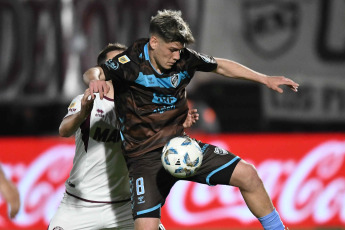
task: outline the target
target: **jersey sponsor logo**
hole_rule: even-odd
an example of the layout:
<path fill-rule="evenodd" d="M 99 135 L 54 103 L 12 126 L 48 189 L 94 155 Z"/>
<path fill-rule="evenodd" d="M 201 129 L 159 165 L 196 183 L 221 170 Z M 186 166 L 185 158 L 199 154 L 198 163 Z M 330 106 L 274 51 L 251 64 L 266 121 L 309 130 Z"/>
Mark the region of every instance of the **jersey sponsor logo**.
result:
<path fill-rule="evenodd" d="M 148 75 L 147 80 L 148 85 L 154 86 L 157 85 L 157 81 L 155 77 L 151 76 L 149 76 Z"/>
<path fill-rule="evenodd" d="M 119 56 L 118 61 L 123 64 L 124 64 L 131 61 L 130 60 L 126 55 L 124 55 L 120 57 Z"/>
<path fill-rule="evenodd" d="M 94 115 L 97 117 L 101 117 L 104 118 L 105 117 L 104 112 L 103 110 L 99 109 L 95 110 L 98 112 Z"/>
<path fill-rule="evenodd" d="M 167 111 L 175 109 L 175 105 L 170 105 L 172 106 L 166 106 L 160 107 L 154 110 L 153 112 L 156 113 L 163 113 Z"/>
<path fill-rule="evenodd" d="M 70 112 L 74 112 L 78 109 L 74 108 L 69 108 L 68 111 Z"/>
<path fill-rule="evenodd" d="M 137 200 L 138 199 L 137 205 L 138 204 L 146 203 L 145 202 L 144 196 L 138 196 Z"/>
<path fill-rule="evenodd" d="M 175 74 L 170 78 L 172 86 L 175 88 L 178 86 L 179 80 L 179 75 L 177 74 Z"/>
<path fill-rule="evenodd" d="M 105 63 L 105 64 L 109 70 L 110 69 L 117 70 L 119 66 L 119 63 L 115 62 L 114 63 L 112 59 L 111 59 L 106 62 Z"/>
<path fill-rule="evenodd" d="M 92 138 L 97 141 L 100 142 L 111 142 L 115 143 L 119 141 L 120 141 L 120 135 L 119 130 L 115 129 L 113 130 L 109 129 L 105 129 L 103 130 L 99 127 L 98 126 L 95 130 L 94 134 Z"/>
<path fill-rule="evenodd" d="M 153 93 L 153 97 L 152 102 L 156 104 L 161 104 L 172 105 L 176 103 L 177 99 L 178 98 L 168 95 L 159 95 L 155 93 Z"/>
<path fill-rule="evenodd" d="M 73 102 L 69 105 L 68 109 L 70 109 L 74 107 L 75 107 L 76 103 L 77 102 Z"/>

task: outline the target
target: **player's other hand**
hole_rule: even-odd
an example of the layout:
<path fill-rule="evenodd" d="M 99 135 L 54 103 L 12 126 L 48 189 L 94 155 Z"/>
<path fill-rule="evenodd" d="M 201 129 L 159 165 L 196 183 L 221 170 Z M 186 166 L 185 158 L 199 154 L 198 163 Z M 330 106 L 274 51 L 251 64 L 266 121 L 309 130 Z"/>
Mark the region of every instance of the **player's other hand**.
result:
<path fill-rule="evenodd" d="M 6 179 L 5 181 L 4 179 L 0 185 L 0 192 L 2 196 L 9 206 L 10 208 L 10 213 L 9 211 L 10 218 L 14 218 L 17 214 L 19 210 L 20 206 L 20 199 L 19 192 L 15 185 L 9 180 Z"/>
<path fill-rule="evenodd" d="M 91 97 L 93 100 L 95 97 L 94 93 L 99 93 L 100 99 L 103 99 L 103 96 L 109 92 L 110 88 L 106 83 L 104 80 L 92 80 L 91 82 L 90 80 L 89 86 Z"/>
<path fill-rule="evenodd" d="M 280 93 L 283 93 L 283 89 L 279 87 L 282 85 L 285 85 L 292 89 L 295 92 L 299 91 L 298 90 L 299 84 L 288 78 L 281 76 L 270 76 L 266 78 L 266 85 L 267 87 Z"/>
<path fill-rule="evenodd" d="M 199 112 L 198 114 L 197 109 L 190 109 L 188 112 L 187 118 L 186 119 L 184 123 L 183 122 L 183 127 L 185 128 L 189 128 L 199 120 Z"/>
<path fill-rule="evenodd" d="M 85 90 L 84 95 L 81 101 L 81 105 L 80 114 L 84 120 L 85 119 L 89 116 L 93 108 L 94 99 L 91 96 L 90 90 L 89 88 Z"/>

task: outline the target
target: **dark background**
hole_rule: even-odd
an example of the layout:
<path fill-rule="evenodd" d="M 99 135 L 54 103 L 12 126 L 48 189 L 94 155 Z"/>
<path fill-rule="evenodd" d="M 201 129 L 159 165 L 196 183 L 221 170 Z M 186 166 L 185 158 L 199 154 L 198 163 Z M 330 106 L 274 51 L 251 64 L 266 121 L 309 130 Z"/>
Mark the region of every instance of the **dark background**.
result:
<path fill-rule="evenodd" d="M 68 0 L 64 1 L 56 0 L 43 1 L 33 0 L 22 1 L 14 0 L 0 0 L 0 112 L 3 122 L 0 131 L 0 136 L 53 135 L 57 135 L 60 122 L 67 111 L 67 107 L 74 96 L 83 93 L 86 86 L 81 82 L 81 76 L 84 71 L 95 64 L 97 54 L 107 43 L 117 41 L 129 45 L 137 38 L 146 37 L 150 16 L 156 14 L 157 10 L 166 8 L 182 10 L 184 19 L 189 23 L 197 42 L 190 47 L 197 50 L 206 48 L 202 45 L 205 18 L 211 13 L 214 17 L 223 17 L 226 21 L 234 15 L 215 15 L 209 6 L 211 0 L 187 1 L 172 0 L 166 1 L 150 0 Z M 263 88 L 260 84 L 219 80 L 199 82 L 188 94 L 193 107 L 198 109 L 202 119 L 193 127 L 192 131 L 213 133 L 277 132 L 345 132 L 345 119 L 306 119 L 288 119 L 267 117 L 263 111 Z M 334 52 L 327 52 L 320 45 L 315 47 L 315 54 L 328 57 L 327 63 L 345 64 L 345 49 L 339 49 Z M 338 0 L 315 0 L 314 3 L 324 10 L 325 20 L 333 13 L 328 8 Z M 339 95 L 337 103 L 345 109 L 345 89 Z M 253 1 L 229 1 L 228 5 L 240 4 L 243 9 Z M 298 1 L 277 1 L 298 7 Z M 279 24 L 283 20 L 278 13 L 274 20 Z M 262 24 L 258 23 L 256 33 L 262 32 Z M 344 31 L 344 23 L 340 24 L 339 31 Z M 258 1 L 264 4 L 271 4 L 273 1 Z M 249 48 L 252 40 L 247 39 Z M 277 49 L 277 54 L 285 51 Z M 303 84 L 299 89 L 303 94 Z M 337 74 L 344 77 L 344 72 Z M 301 18 L 306 15 L 298 14 Z M 322 20 L 319 24 L 324 25 Z"/>

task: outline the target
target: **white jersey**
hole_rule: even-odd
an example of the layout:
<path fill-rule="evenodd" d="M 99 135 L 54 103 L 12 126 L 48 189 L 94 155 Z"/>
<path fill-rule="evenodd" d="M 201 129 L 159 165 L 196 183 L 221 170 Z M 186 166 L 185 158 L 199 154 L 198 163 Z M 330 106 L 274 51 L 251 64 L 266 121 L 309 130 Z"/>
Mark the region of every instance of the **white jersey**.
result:
<path fill-rule="evenodd" d="M 121 141 L 119 131 L 116 127 L 116 116 L 114 108 L 114 101 L 106 97 L 102 100 L 99 99 L 99 95 L 95 93 L 96 97 L 91 114 L 81 125 L 75 134 L 76 150 L 72 169 L 69 177 L 65 184 L 67 194 L 77 197 L 86 201 L 96 202 L 119 202 L 130 199 L 129 186 L 129 180 L 127 166 L 121 150 Z M 80 95 L 73 99 L 68 109 L 66 117 L 79 112 L 81 107 L 81 100 L 84 95 Z"/>

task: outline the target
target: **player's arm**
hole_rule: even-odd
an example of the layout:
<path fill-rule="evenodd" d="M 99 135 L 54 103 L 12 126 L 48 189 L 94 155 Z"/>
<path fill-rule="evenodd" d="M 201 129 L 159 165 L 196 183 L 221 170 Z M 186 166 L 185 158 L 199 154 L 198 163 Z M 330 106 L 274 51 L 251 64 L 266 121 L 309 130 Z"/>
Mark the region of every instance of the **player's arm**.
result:
<path fill-rule="evenodd" d="M 299 84 L 288 78 L 281 76 L 268 76 L 255 71 L 236 62 L 226 59 L 219 58 L 215 58 L 217 62 L 218 66 L 213 72 L 227 77 L 250 80 L 261 83 L 267 86 L 267 87 L 280 93 L 284 91 L 279 87 L 282 85 L 286 85 L 296 92 L 298 88 Z"/>
<path fill-rule="evenodd" d="M 199 120 L 199 112 L 198 114 L 197 109 L 190 109 L 188 112 L 188 114 L 185 121 L 184 120 L 183 127 L 185 128 L 189 128 Z"/>
<path fill-rule="evenodd" d="M 94 99 L 88 99 L 91 94 L 89 89 L 86 89 L 86 90 L 81 101 L 81 106 L 80 111 L 64 118 L 61 123 L 59 129 L 59 133 L 61 137 L 69 137 L 73 135 L 77 130 L 80 126 L 90 114 L 92 110 L 93 106 Z"/>
<path fill-rule="evenodd" d="M 99 93 L 100 97 L 100 99 L 103 99 L 103 96 L 109 92 L 109 86 L 106 84 L 105 79 L 106 79 L 105 76 L 103 69 L 101 67 L 97 66 L 89 69 L 83 74 L 83 79 L 84 83 L 88 84 L 89 86 L 90 91 L 92 99 L 94 99 L 94 93 L 97 92 Z"/>
<path fill-rule="evenodd" d="M 8 204 L 10 207 L 10 217 L 13 218 L 15 217 L 19 210 L 20 206 L 20 199 L 19 192 L 15 185 L 9 180 L 5 177 L 4 173 L 2 170 L 1 165 L 0 168 L 0 194 Z"/>
<path fill-rule="evenodd" d="M 83 74 L 83 80 L 86 85 L 89 85 L 90 81 L 95 80 L 105 80 L 105 77 L 104 72 L 102 68 L 98 66 L 90 68 Z"/>

